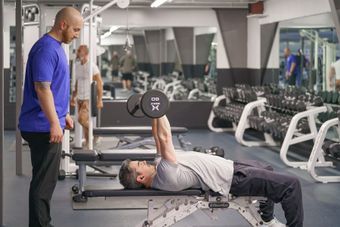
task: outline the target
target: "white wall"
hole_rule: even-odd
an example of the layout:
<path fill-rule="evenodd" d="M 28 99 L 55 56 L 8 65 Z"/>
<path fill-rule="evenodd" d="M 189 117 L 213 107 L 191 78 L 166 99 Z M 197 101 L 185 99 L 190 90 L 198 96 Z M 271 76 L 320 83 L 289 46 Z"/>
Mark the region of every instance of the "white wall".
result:
<path fill-rule="evenodd" d="M 279 68 L 279 35 L 279 29 L 278 29 L 275 36 L 271 51 L 268 61 L 267 66 L 267 68 Z"/>
<path fill-rule="evenodd" d="M 330 5 L 328 0 L 268 0 L 264 2 L 264 13 L 265 17 L 259 20 L 261 24 L 263 24 L 282 21 L 297 18 L 313 15 L 320 14 L 331 11 Z"/>
<path fill-rule="evenodd" d="M 331 13 L 323 13 L 321 14 L 292 19 L 290 20 L 282 21 L 279 23 L 279 27 L 282 28 L 314 28 L 331 27 L 335 27 L 334 22 L 332 18 Z"/>
<path fill-rule="evenodd" d="M 14 4 L 5 4 L 4 7 L 4 11 L 3 9 L 4 16 L 2 17 L 6 18 L 3 23 L 4 23 L 4 36 L 3 45 L 4 51 L 3 49 L 4 59 L 4 68 L 9 68 L 10 66 L 10 26 L 15 26 L 15 11 Z"/>
<path fill-rule="evenodd" d="M 194 35 L 210 34 L 215 33 L 217 32 L 217 28 L 215 27 L 195 27 L 194 30 Z"/>
<path fill-rule="evenodd" d="M 261 32 L 260 28 L 259 19 L 255 17 L 251 17 L 253 18 L 248 18 L 247 25 L 247 66 L 248 68 L 257 69 L 261 68 L 261 40 Z"/>

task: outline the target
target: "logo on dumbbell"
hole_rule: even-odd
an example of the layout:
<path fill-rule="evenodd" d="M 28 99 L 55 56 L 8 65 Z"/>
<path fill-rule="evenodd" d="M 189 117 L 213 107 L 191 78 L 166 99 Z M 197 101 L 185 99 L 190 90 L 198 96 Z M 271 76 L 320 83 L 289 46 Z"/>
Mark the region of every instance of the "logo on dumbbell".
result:
<path fill-rule="evenodd" d="M 158 97 L 151 97 L 151 103 L 152 111 L 159 111 L 160 101 L 159 103 L 160 98 Z"/>

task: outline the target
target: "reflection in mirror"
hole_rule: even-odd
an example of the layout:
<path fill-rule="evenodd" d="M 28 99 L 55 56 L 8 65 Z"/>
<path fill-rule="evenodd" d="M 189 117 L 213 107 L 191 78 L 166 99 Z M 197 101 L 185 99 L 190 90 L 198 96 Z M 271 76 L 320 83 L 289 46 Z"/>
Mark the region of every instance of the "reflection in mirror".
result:
<path fill-rule="evenodd" d="M 160 89 L 167 93 L 168 97 L 173 100 L 194 99 L 205 99 L 209 100 L 216 96 L 215 80 L 217 72 L 216 67 L 216 51 L 217 47 L 216 36 L 216 28 L 207 27 L 193 28 L 187 28 L 129 27 L 128 31 L 125 27 L 112 26 L 101 29 L 99 43 L 106 51 L 97 59 L 100 64 L 101 72 L 105 85 L 106 94 L 117 99 L 125 99 L 134 93 L 142 93 L 149 89 Z M 132 80 L 131 88 L 123 81 L 128 81 Z M 130 57 L 125 57 L 129 51 L 131 53 Z M 127 42 L 131 45 L 127 50 Z"/>
<path fill-rule="evenodd" d="M 323 123 L 331 119 L 337 118 L 337 113 L 340 109 L 340 57 L 339 42 L 332 18 L 330 14 L 322 14 L 314 16 L 306 17 L 280 23 L 280 78 L 279 86 L 286 87 L 289 85 L 295 85 L 299 87 L 305 87 L 307 92 L 311 94 L 309 97 L 319 96 L 323 100 L 323 105 L 327 107 L 327 112 L 318 114 L 318 123 Z M 336 139 L 338 142 L 339 136 L 337 131 L 334 127 L 334 131 L 330 129 L 327 134 L 327 139 Z M 302 100 L 307 102 L 310 100 Z"/>
<path fill-rule="evenodd" d="M 330 73 L 332 66 L 340 56 L 337 34 L 335 29 L 330 21 L 330 15 L 320 15 L 312 17 L 296 19 L 294 20 L 281 23 L 280 27 L 280 72 L 279 85 L 284 88 L 288 85 L 294 85 L 298 87 L 304 87 L 309 90 L 318 91 L 329 91 L 337 89 L 335 81 L 336 79 L 340 80 L 340 69 L 338 78 Z M 314 24 L 310 21 L 315 21 L 315 26 Z M 308 20 L 308 24 L 304 23 Z"/>

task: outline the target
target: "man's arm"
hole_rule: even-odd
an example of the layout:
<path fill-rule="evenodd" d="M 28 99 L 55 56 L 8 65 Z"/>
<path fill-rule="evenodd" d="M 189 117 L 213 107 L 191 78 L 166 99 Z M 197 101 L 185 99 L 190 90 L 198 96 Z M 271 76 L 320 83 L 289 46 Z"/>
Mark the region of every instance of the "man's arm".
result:
<path fill-rule="evenodd" d="M 152 119 L 152 134 L 154 138 L 156 146 L 157 155 L 161 155 L 160 142 L 158 136 L 157 132 L 158 133 L 157 127 L 158 127 L 157 119 Z"/>
<path fill-rule="evenodd" d="M 289 72 L 289 76 L 291 76 L 293 73 L 295 69 L 297 64 L 295 63 L 297 62 L 292 62 Z"/>
<path fill-rule="evenodd" d="M 62 142 L 63 134 L 56 111 L 54 104 L 54 100 L 53 95 L 50 89 L 50 82 L 34 82 L 35 91 L 36 91 L 40 104 L 40 106 L 48 120 L 50 124 L 50 142 L 53 143 L 58 143 Z"/>
<path fill-rule="evenodd" d="M 76 79 L 74 90 L 72 91 L 72 95 L 70 104 L 71 106 L 75 106 L 76 104 L 75 99 L 77 95 L 77 81 Z"/>
<path fill-rule="evenodd" d="M 98 73 L 93 76 L 93 80 L 96 81 L 97 85 L 97 108 L 100 109 L 103 107 L 102 97 L 103 95 L 103 82 L 100 74 Z"/>
<path fill-rule="evenodd" d="M 163 117 L 156 119 L 157 123 L 157 133 L 160 145 L 160 152 L 162 157 L 166 160 L 171 162 L 176 163 L 176 156 L 172 140 L 172 137 L 170 124 L 166 116 L 163 116 Z"/>
<path fill-rule="evenodd" d="M 329 71 L 329 84 L 332 89 L 335 85 L 335 71 L 334 67 L 331 66 L 330 70 Z"/>

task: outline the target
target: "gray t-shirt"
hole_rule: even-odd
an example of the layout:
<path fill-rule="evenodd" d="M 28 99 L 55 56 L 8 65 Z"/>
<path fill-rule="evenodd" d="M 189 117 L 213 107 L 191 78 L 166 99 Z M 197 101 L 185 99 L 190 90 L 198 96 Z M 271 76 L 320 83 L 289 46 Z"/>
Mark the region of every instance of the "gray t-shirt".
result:
<path fill-rule="evenodd" d="M 173 163 L 163 159 L 156 160 L 157 173 L 152 183 L 152 188 L 169 191 L 179 191 L 190 188 L 200 188 L 206 191 L 208 190 L 212 190 L 226 196 L 229 192 L 233 174 L 233 161 L 219 157 L 195 152 L 176 152 L 177 163 Z"/>

